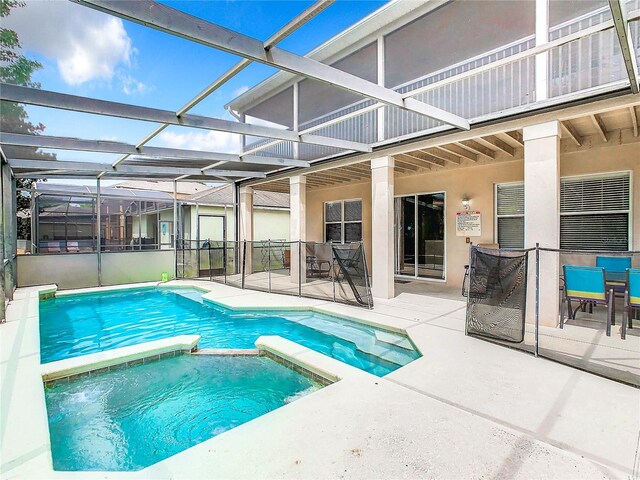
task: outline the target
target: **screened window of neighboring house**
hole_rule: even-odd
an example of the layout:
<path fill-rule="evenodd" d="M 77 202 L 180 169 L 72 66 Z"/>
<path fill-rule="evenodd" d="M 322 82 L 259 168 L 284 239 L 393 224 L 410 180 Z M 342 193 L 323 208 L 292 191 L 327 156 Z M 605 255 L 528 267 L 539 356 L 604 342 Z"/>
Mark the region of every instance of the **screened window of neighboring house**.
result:
<path fill-rule="evenodd" d="M 500 184 L 496 185 L 496 208 L 497 242 L 501 248 L 524 248 L 524 183 L 511 183 L 509 184 Z"/>
<path fill-rule="evenodd" d="M 615 250 L 624 251 L 629 249 L 630 239 L 629 231 L 630 223 L 630 173 L 621 173 L 584 177 L 570 177 L 561 179 L 560 212 L 560 248 L 565 249 L 588 250 Z"/>
<path fill-rule="evenodd" d="M 361 241 L 362 239 L 362 200 L 346 200 L 344 201 L 326 202 L 324 209 L 325 237 L 325 242 L 335 242 L 339 243 Z"/>

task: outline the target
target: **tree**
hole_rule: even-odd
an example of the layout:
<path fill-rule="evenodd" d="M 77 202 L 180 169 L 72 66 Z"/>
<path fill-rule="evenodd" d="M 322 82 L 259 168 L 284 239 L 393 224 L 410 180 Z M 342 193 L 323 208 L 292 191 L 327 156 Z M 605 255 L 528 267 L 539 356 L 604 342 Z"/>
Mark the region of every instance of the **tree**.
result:
<path fill-rule="evenodd" d="M 40 85 L 32 80 L 32 74 L 43 66 L 37 61 L 27 58 L 19 52 L 20 46 L 17 32 L 0 26 L 0 81 L 12 84 L 40 88 Z M 40 134 L 46 127 L 41 123 L 35 124 L 30 121 L 27 113 L 22 105 L 12 102 L 0 101 L 0 131 L 9 133 Z M 21 158 L 29 158 L 56 159 L 54 154 L 39 152 L 37 148 L 29 147 L 3 147 L 6 157 Z M 8 16 L 12 9 L 26 6 L 23 0 L 0 0 L 0 19 Z M 30 239 L 30 221 L 28 216 L 18 216 L 17 223 L 18 238 Z M 30 204 L 30 198 L 18 193 L 16 200 L 17 212 L 29 212 Z M 16 179 L 17 188 L 31 188 L 35 181 L 34 179 Z"/>

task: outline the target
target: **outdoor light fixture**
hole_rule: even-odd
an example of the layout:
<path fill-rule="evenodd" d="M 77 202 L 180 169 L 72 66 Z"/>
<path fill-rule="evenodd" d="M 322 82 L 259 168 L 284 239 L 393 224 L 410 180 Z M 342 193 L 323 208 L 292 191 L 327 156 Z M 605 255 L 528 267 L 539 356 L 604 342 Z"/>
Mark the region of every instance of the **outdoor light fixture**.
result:
<path fill-rule="evenodd" d="M 470 206 L 470 201 L 468 197 L 467 196 L 463 196 L 462 201 L 462 205 L 465 210 L 469 210 Z"/>

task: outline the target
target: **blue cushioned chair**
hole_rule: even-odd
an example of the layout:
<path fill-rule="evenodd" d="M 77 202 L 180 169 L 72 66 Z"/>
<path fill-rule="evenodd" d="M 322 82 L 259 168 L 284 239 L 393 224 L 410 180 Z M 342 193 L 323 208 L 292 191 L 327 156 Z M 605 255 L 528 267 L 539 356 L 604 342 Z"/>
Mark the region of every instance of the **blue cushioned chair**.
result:
<path fill-rule="evenodd" d="M 622 339 L 626 338 L 626 328 L 632 328 L 632 321 L 634 314 L 640 311 L 640 269 L 632 269 L 628 268 L 626 271 L 627 281 L 626 283 L 627 287 L 625 293 L 622 326 L 621 335 Z"/>
<path fill-rule="evenodd" d="M 568 309 L 568 315 L 570 319 L 575 319 L 575 315 L 577 310 L 584 305 L 589 304 L 599 304 L 607 306 L 607 318 L 606 335 L 610 337 L 612 320 L 615 314 L 614 292 L 612 288 L 607 291 L 605 280 L 604 268 L 598 267 L 592 267 L 565 265 L 563 266 L 564 280 L 564 297 L 561 308 L 561 313 L 560 328 L 563 328 L 565 315 L 565 301 Z M 572 301 L 578 302 L 578 307 L 574 310 L 572 307 Z"/>

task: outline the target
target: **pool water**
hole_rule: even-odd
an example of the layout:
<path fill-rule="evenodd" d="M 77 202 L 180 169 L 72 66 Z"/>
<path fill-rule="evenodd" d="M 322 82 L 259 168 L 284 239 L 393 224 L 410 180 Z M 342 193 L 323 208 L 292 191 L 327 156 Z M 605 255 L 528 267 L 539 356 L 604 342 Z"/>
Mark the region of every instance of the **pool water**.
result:
<path fill-rule="evenodd" d="M 63 359 L 183 334 L 201 334 L 199 348 L 223 348 L 246 349 L 255 348 L 255 342 L 260 335 L 278 335 L 376 375 L 383 376 L 419 357 L 411 342 L 404 336 L 327 315 L 307 311 L 253 312 L 238 312 L 201 300 L 202 292 L 196 289 L 174 288 L 143 288 L 86 294 L 62 296 L 40 302 L 41 361 L 45 363 Z"/>
<path fill-rule="evenodd" d="M 65 382 L 59 382 L 45 388 L 54 469 L 65 471 L 89 470 L 112 471 L 139 470 L 275 409 L 322 387 L 307 377 L 265 357 L 237 357 L 198 355 L 179 355 L 174 357 L 118 369 Z"/>

